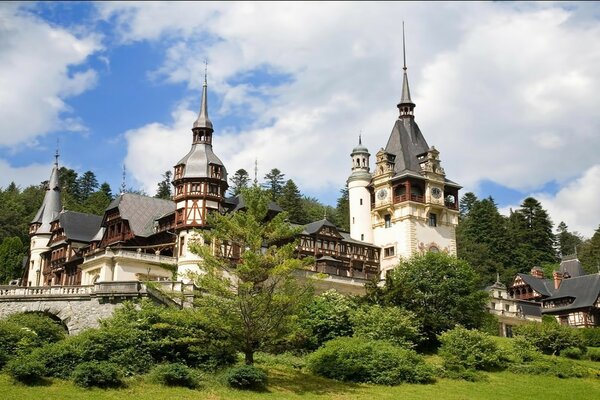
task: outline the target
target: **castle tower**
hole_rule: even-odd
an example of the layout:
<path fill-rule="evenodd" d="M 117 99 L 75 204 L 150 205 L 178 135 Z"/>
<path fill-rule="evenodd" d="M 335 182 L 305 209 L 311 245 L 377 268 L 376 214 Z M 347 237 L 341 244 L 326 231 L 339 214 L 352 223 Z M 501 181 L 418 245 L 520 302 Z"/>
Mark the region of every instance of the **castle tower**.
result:
<path fill-rule="evenodd" d="M 201 237 L 195 233 L 195 229 L 201 229 L 206 227 L 208 214 L 212 212 L 220 212 L 227 188 L 227 173 L 225 167 L 219 158 L 213 153 L 212 144 L 213 126 L 208 116 L 207 95 L 207 82 L 205 74 L 199 115 L 192 128 L 192 146 L 190 150 L 174 167 L 174 177 L 172 183 L 175 187 L 173 198 L 176 204 L 175 225 L 175 230 L 177 234 L 178 269 L 180 274 L 185 274 L 186 270 L 197 270 L 198 256 L 189 252 L 189 243 L 196 241 L 201 241 Z"/>
<path fill-rule="evenodd" d="M 459 185 L 447 179 L 440 163 L 439 151 L 428 145 L 415 120 L 414 112 L 415 104 L 411 98 L 407 74 L 406 59 L 404 50 L 403 83 L 401 98 L 398 104 L 399 116 L 394 125 L 385 148 L 380 150 L 376 156 L 376 165 L 370 186 L 374 196 L 374 204 L 372 212 L 373 243 L 381 247 L 381 267 L 382 273 L 395 267 L 402 258 L 408 258 L 415 254 L 441 251 L 456 254 L 455 230 L 458 223 L 458 197 Z"/>
<path fill-rule="evenodd" d="M 369 171 L 369 159 L 370 155 L 367 148 L 362 145 L 361 137 L 359 135 L 359 144 L 353 149 L 351 154 L 352 162 L 352 172 L 347 181 L 348 188 L 350 215 L 350 230 L 351 238 L 369 243 L 373 243 L 373 233 L 371 223 L 371 194 L 369 187 L 371 180 L 371 175 Z"/>
<path fill-rule="evenodd" d="M 41 276 L 43 268 L 41 254 L 49 250 L 48 243 L 51 236 L 51 222 L 57 218 L 62 209 L 61 191 L 60 186 L 58 163 L 58 151 L 56 152 L 54 164 L 46 190 L 43 202 L 31 223 L 29 228 L 30 242 L 30 252 L 29 261 L 23 285 L 30 286 L 42 286 L 42 280 Z"/>

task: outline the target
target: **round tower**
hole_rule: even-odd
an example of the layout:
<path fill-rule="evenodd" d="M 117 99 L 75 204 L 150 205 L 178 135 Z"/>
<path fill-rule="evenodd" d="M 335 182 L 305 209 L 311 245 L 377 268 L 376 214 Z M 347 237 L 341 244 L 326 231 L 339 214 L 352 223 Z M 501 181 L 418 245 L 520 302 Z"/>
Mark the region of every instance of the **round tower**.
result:
<path fill-rule="evenodd" d="M 349 197 L 350 223 L 350 234 L 352 239 L 366 242 L 373 243 L 373 234 L 371 218 L 371 192 L 369 188 L 372 176 L 369 171 L 369 160 L 370 154 L 365 146 L 362 145 L 361 137 L 359 135 L 359 144 L 353 149 L 351 154 L 352 162 L 352 172 L 347 181 Z"/>

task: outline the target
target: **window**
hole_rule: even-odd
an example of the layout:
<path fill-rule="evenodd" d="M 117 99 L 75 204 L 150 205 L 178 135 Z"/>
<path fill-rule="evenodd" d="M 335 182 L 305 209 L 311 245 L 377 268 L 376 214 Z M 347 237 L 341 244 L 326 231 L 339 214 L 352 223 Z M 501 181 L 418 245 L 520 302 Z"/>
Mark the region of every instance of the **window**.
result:
<path fill-rule="evenodd" d="M 505 310 L 507 313 L 510 309 L 510 306 L 511 305 L 507 304 L 505 306 Z"/>
<path fill-rule="evenodd" d="M 391 226 L 391 216 L 390 214 L 386 214 L 384 217 L 385 224 L 385 228 L 390 228 Z"/>
<path fill-rule="evenodd" d="M 495 307 L 496 305 L 493 301 L 491 304 L 491 309 L 494 310 L 497 308 Z"/>
<path fill-rule="evenodd" d="M 361 234 L 361 241 L 364 241 L 364 234 Z"/>
<path fill-rule="evenodd" d="M 361 197 L 360 201 L 360 205 L 363 205 L 363 200 Z"/>
<path fill-rule="evenodd" d="M 434 213 L 430 213 L 429 216 L 429 226 L 434 227 L 438 226 L 437 225 L 437 215 Z"/>
<path fill-rule="evenodd" d="M 388 247 L 384 249 L 384 257 L 391 257 L 395 255 L 395 250 L 393 246 L 392 247 Z"/>
<path fill-rule="evenodd" d="M 352 224 L 356 223 L 355 222 L 355 217 L 352 217 Z"/>

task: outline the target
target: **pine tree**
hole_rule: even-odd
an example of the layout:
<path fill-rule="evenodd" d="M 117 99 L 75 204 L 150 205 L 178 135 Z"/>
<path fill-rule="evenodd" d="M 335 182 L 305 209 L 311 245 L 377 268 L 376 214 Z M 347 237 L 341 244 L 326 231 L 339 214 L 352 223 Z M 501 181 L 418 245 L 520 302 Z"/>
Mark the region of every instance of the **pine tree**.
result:
<path fill-rule="evenodd" d="M 459 209 L 460 213 L 459 215 L 461 219 L 465 218 L 470 212 L 474 204 L 478 202 L 478 198 L 475 194 L 471 192 L 468 192 L 464 194 L 460 200 L 459 205 Z"/>
<path fill-rule="evenodd" d="M 553 225 L 547 213 L 536 199 L 530 197 L 525 199 L 519 209 L 511 213 L 508 225 L 511 238 L 514 259 L 517 264 L 518 272 L 527 272 L 532 268 L 536 266 L 541 266 L 546 263 L 555 263 L 557 259 L 554 247 L 555 239 L 553 233 Z"/>
<path fill-rule="evenodd" d="M 509 243 L 510 241 L 507 228 L 506 219 L 499 212 L 492 197 L 471 203 L 469 211 L 461 221 L 456 231 L 457 239 L 458 256 L 468 262 L 478 271 L 483 283 L 491 283 L 496 279 L 496 272 L 501 273 L 504 279 L 514 276 L 514 270 L 512 269 Z"/>
<path fill-rule="evenodd" d="M 232 196 L 236 196 L 240 194 L 243 189 L 248 187 L 249 180 L 249 176 L 248 172 L 244 169 L 238 169 L 235 173 L 230 179 L 231 185 L 229 189 Z"/>
<path fill-rule="evenodd" d="M 253 364 L 255 352 L 273 345 L 297 328 L 297 318 L 303 307 L 311 298 L 310 288 L 297 279 L 294 273 L 297 269 L 302 269 L 315 262 L 309 258 L 301 260 L 294 256 L 296 245 L 292 238 L 299 232 L 286 221 L 287 213 L 280 213 L 271 219 L 267 219 L 269 195 L 259 187 L 253 187 L 242 191 L 247 209 L 225 215 L 210 213 L 209 224 L 212 229 L 204 234 L 204 242 L 211 245 L 192 244 L 192 250 L 202 256 L 199 266 L 205 272 L 197 277 L 197 283 L 205 292 L 198 300 L 198 309 L 206 319 L 207 323 L 225 334 L 232 345 L 245 355 L 245 364 Z M 239 259 L 235 264 L 228 258 L 214 252 L 215 244 L 234 244 L 241 252 Z"/>
<path fill-rule="evenodd" d="M 263 185 L 267 190 L 270 196 L 273 201 L 277 202 L 281 196 L 284 182 L 284 175 L 278 168 L 273 168 L 269 173 L 264 176 L 265 182 Z"/>
<path fill-rule="evenodd" d="M 154 197 L 156 198 L 167 199 L 167 200 L 171 199 L 172 194 L 171 189 L 171 184 L 172 172 L 168 169 L 162 176 L 163 180 L 158 183 L 158 187 L 157 192 Z"/>
<path fill-rule="evenodd" d="M 600 272 L 600 225 L 595 231 L 594 235 L 589 239 L 582 244 L 579 258 L 585 270 L 589 273 L 595 273 Z"/>
<path fill-rule="evenodd" d="M 110 185 L 106 182 L 105 182 L 101 184 L 100 187 L 99 191 L 103 192 L 106 196 L 112 200 L 113 197 L 112 192 Z"/>
<path fill-rule="evenodd" d="M 563 257 L 577 253 L 577 249 L 583 242 L 583 238 L 576 232 L 572 233 L 568 231 L 568 227 L 565 223 L 561 221 L 557 227 L 557 233 L 556 238 L 558 254 Z"/>
<path fill-rule="evenodd" d="M 77 183 L 78 189 L 77 198 L 80 203 L 84 202 L 99 186 L 97 179 L 95 175 L 92 171 L 86 171 L 81 177 L 77 179 Z"/>
<path fill-rule="evenodd" d="M 349 199 L 349 192 L 347 187 L 340 190 L 340 196 L 337 201 L 336 213 L 336 217 L 334 221 L 335 225 L 340 229 L 349 233 L 350 227 Z"/>
<path fill-rule="evenodd" d="M 290 222 L 297 223 L 303 223 L 307 218 L 306 212 L 303 207 L 302 201 L 302 197 L 298 188 L 290 178 L 285 184 L 278 202 L 279 205 L 288 213 Z"/>

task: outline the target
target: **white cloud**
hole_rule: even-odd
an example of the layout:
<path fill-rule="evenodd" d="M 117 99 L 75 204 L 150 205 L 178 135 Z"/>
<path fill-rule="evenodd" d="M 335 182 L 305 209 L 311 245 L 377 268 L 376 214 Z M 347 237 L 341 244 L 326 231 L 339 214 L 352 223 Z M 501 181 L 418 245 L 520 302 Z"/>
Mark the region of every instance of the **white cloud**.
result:
<path fill-rule="evenodd" d="M 491 180 L 511 188 L 531 193 L 550 181 L 557 181 L 566 191 L 571 177 L 594 170 L 600 145 L 600 75 L 596 66 L 600 64 L 600 20 L 588 18 L 591 5 L 575 4 L 564 8 L 558 3 L 270 3 L 114 3 L 99 3 L 100 14 L 116 23 L 124 41 L 164 41 L 171 44 L 161 65 L 152 75 L 170 82 L 184 82 L 194 89 L 200 88 L 204 58 L 209 60 L 209 89 L 221 96 L 222 108 L 209 108 L 213 121 L 225 115 L 253 116 L 252 123 L 238 130 L 215 124 L 214 149 L 232 172 L 239 168 L 251 169 L 255 158 L 259 159 L 260 175 L 275 166 L 295 180 L 304 191 L 338 192 L 349 172 L 349 154 L 360 130 L 372 154 L 385 144 L 397 114 L 395 104 L 400 96 L 402 69 L 401 21 L 406 19 L 409 76 L 417 120 L 429 144 L 439 148 L 448 177 L 472 190 L 483 180 Z M 189 129 L 196 113 L 177 111 L 172 126 L 149 125 L 128 132 L 130 170 L 152 191 L 162 172 L 184 154 L 190 143 Z M 563 214 L 566 223 L 584 233 L 588 231 L 580 214 L 568 214 L 572 204 L 539 194 L 539 199 L 551 210 L 556 223 Z M 271 88 L 233 79 L 260 68 L 291 75 L 291 80 Z M 177 149 L 167 155 L 146 156 L 147 147 Z M 154 133 L 152 144 L 144 144 L 149 130 Z M 181 138 L 184 147 L 175 147 L 174 137 Z M 597 225 L 599 212 L 588 218 Z"/>
<path fill-rule="evenodd" d="M 95 71 L 90 69 L 73 73 L 68 68 L 82 65 L 89 55 L 100 49 L 99 39 L 91 35 L 78 38 L 64 29 L 52 26 L 20 9 L 16 4 L 2 4 L 0 11 L 0 146 L 14 147 L 20 144 L 30 144 L 35 142 L 35 138 L 55 129 L 67 129 L 82 130 L 82 122 L 74 118 L 63 117 L 63 113 L 70 111 L 64 99 L 79 94 L 95 85 L 97 78 Z"/>
<path fill-rule="evenodd" d="M 7 162 L 1 159 L 0 160 L 0 188 L 6 188 L 12 181 L 22 188 L 32 185 L 37 185 L 44 181 L 49 179 L 50 172 L 52 169 L 52 164 L 33 164 L 21 167 L 16 167 L 12 166 Z"/>
<path fill-rule="evenodd" d="M 548 212 L 555 227 L 563 220 L 568 226 L 570 231 L 577 231 L 587 237 L 591 237 L 600 224 L 600 200 L 600 164 L 595 164 L 577 177 L 569 181 L 554 194 L 550 194 L 543 192 L 531 193 L 531 196 L 537 199 Z M 510 206 L 502 207 L 500 211 L 505 215 L 509 215 L 510 209 L 519 209 L 519 205 L 515 204 Z"/>

